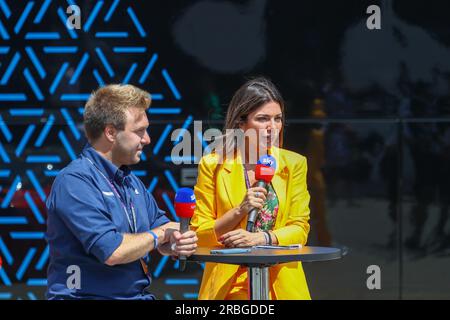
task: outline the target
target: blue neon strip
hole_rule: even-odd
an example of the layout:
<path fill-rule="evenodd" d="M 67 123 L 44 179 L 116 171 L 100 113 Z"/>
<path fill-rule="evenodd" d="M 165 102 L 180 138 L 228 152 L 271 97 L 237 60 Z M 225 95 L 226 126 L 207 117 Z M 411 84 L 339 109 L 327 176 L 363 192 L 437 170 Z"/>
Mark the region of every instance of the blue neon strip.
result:
<path fill-rule="evenodd" d="M 152 100 L 156 101 L 157 100 L 163 100 L 164 98 L 165 97 L 161 94 L 153 93 L 150 94 Z"/>
<path fill-rule="evenodd" d="M 164 173 L 168 180 L 175 192 L 179 189 L 179 187 L 176 182 L 172 174 L 169 170 L 164 170 Z"/>
<path fill-rule="evenodd" d="M 84 54 L 72 77 L 69 83 L 70 84 L 72 85 L 75 84 L 83 69 L 87 62 L 89 58 L 89 54 L 88 53 L 84 53 Z"/>
<path fill-rule="evenodd" d="M 17 35 L 19 33 L 27 17 L 31 11 L 32 7 L 33 7 L 34 3 L 33 1 L 29 1 L 22 14 L 16 24 L 15 29 L 14 27 L 14 31 Z"/>
<path fill-rule="evenodd" d="M 33 22 L 36 24 L 39 24 L 41 21 L 52 0 L 45 0 Z"/>
<path fill-rule="evenodd" d="M 12 284 L 9 278 L 3 268 L 0 268 L 0 277 L 5 285 L 6 286 L 12 286 Z M 1 299 L 1 294 L 5 295 L 7 293 L 1 293 L 0 296 Z M 10 299 L 10 297 L 5 297 L 5 299 Z"/>
<path fill-rule="evenodd" d="M 24 225 L 22 224 L 27 224 L 28 222 L 26 218 L 27 217 L 0 217 L 0 225 L 4 225 L 19 224 Z"/>
<path fill-rule="evenodd" d="M 60 39 L 60 34 L 57 32 L 29 32 L 25 35 L 25 39 L 28 40 L 55 40 Z"/>
<path fill-rule="evenodd" d="M 19 240 L 44 239 L 45 235 L 45 233 L 43 232 L 10 232 L 10 237 L 13 239 Z"/>
<path fill-rule="evenodd" d="M 4 292 L 0 293 L 0 299 L 4 300 L 2 299 L 8 300 L 12 299 L 12 293 L 11 293 Z"/>
<path fill-rule="evenodd" d="M 11 161 L 8 155 L 3 147 L 3 146 L 0 142 L 0 155 L 4 162 L 6 163 L 10 163 Z"/>
<path fill-rule="evenodd" d="M 179 220 L 179 219 L 176 214 L 174 207 L 169 197 L 166 192 L 163 192 L 162 195 L 163 200 L 168 208 L 174 220 L 178 222 Z"/>
<path fill-rule="evenodd" d="M 198 298 L 198 294 L 196 293 L 183 293 L 183 297 L 187 299 L 196 299 Z"/>
<path fill-rule="evenodd" d="M 116 8 L 119 3 L 120 0 L 115 0 L 113 4 L 111 6 L 107 14 L 104 19 L 105 22 L 108 22 L 110 19 Z"/>
<path fill-rule="evenodd" d="M 72 39 L 76 39 L 78 38 L 77 34 L 74 29 L 70 29 L 67 27 L 67 23 L 66 23 L 68 18 L 65 13 L 61 7 L 59 7 L 57 13 L 58 11 L 58 15 L 65 28 L 68 32 L 70 36 Z"/>
<path fill-rule="evenodd" d="M 11 116 L 42 116 L 44 113 L 44 109 L 10 109 L 9 111 Z"/>
<path fill-rule="evenodd" d="M 168 136 L 173 126 L 170 124 L 168 124 L 161 135 L 156 144 L 153 150 L 153 154 L 156 155 L 158 154 L 161 148 L 164 141 Z"/>
<path fill-rule="evenodd" d="M 55 117 L 51 114 L 48 119 L 38 138 L 35 143 L 35 147 L 41 147 L 50 130 L 54 123 L 55 119 Z"/>
<path fill-rule="evenodd" d="M 154 189 L 158 182 L 158 177 L 155 176 L 155 178 L 154 176 L 147 190 L 150 194 L 151 193 L 155 190 Z"/>
<path fill-rule="evenodd" d="M 72 161 L 76 159 L 76 156 L 70 144 L 65 135 L 61 130 L 58 135 L 58 136 L 62 142 L 68 154 Z"/>
<path fill-rule="evenodd" d="M 111 66 L 107 60 L 101 49 L 97 47 L 95 50 L 101 61 L 105 67 L 110 77 L 114 77 L 114 71 L 113 71 Z"/>
<path fill-rule="evenodd" d="M 137 67 L 137 63 L 133 63 L 133 64 L 129 70 L 123 81 L 124 84 L 128 84 L 133 74 Z"/>
<path fill-rule="evenodd" d="M 49 246 L 47 245 L 42 254 L 37 264 L 35 269 L 38 270 L 42 270 L 46 263 L 47 263 L 49 256 Z"/>
<path fill-rule="evenodd" d="M 37 99 L 40 101 L 44 100 L 44 96 L 43 96 L 41 91 L 38 86 L 27 67 L 25 68 L 23 73 L 28 82 L 32 89 Z"/>
<path fill-rule="evenodd" d="M 76 127 L 74 122 L 67 109 L 62 107 L 61 112 L 69 127 L 72 133 L 76 140 L 78 140 L 82 137 L 81 136 L 77 128 Z"/>
<path fill-rule="evenodd" d="M 197 285 L 199 284 L 198 279 L 166 279 L 165 282 L 166 285 Z"/>
<path fill-rule="evenodd" d="M 30 300 L 37 300 L 36 296 L 31 292 L 28 292 L 27 295 Z"/>
<path fill-rule="evenodd" d="M 0 7 L 8 20 L 11 15 L 11 12 L 8 5 L 7 4 L 4 0 L 0 0 Z"/>
<path fill-rule="evenodd" d="M 132 173 L 137 176 L 141 176 L 139 177 L 145 176 L 147 175 L 147 171 L 143 170 L 132 170 Z"/>
<path fill-rule="evenodd" d="M 3 178 L 9 177 L 9 176 L 11 172 L 10 170 L 0 170 L 0 177 Z"/>
<path fill-rule="evenodd" d="M 180 138 L 184 135 L 187 130 L 187 129 L 191 124 L 193 120 L 193 116 L 191 115 L 189 115 L 187 119 L 185 121 L 182 127 L 182 131 L 181 129 L 177 137 L 174 142 L 175 143 L 179 142 Z"/>
<path fill-rule="evenodd" d="M 12 141 L 12 134 L 8 127 L 4 121 L 1 115 L 0 116 L 0 129 L 5 137 L 8 143 Z"/>
<path fill-rule="evenodd" d="M 146 33 L 131 7 L 130 6 L 127 10 L 127 11 L 136 27 L 138 30 L 141 37 L 145 37 L 146 35 Z"/>
<path fill-rule="evenodd" d="M 105 84 L 97 69 L 94 69 L 93 72 L 94 77 L 96 78 L 97 82 L 99 85 L 100 86 L 104 86 Z"/>
<path fill-rule="evenodd" d="M 54 54 L 53 53 L 57 54 L 66 53 L 75 53 L 78 51 L 78 47 L 74 46 L 47 46 L 43 48 L 43 51 L 46 53 Z"/>
<path fill-rule="evenodd" d="M 176 100 L 180 100 L 181 98 L 181 96 L 178 90 L 172 80 L 167 70 L 163 68 L 162 73 L 162 74 L 164 78 L 169 86 Z"/>
<path fill-rule="evenodd" d="M 127 38 L 128 36 L 128 32 L 97 32 L 95 35 L 96 38 Z"/>
<path fill-rule="evenodd" d="M 5 94 L 0 93 L 0 101 L 26 101 L 27 99 L 26 95 L 24 94 L 19 93 Z"/>
<path fill-rule="evenodd" d="M 145 47 L 113 47 L 113 52 L 118 53 L 145 53 L 147 50 L 147 48 Z"/>
<path fill-rule="evenodd" d="M 27 170 L 26 172 L 29 178 L 37 192 L 41 200 L 45 203 L 46 199 L 46 195 L 41 186 L 38 180 L 32 170 Z"/>
<path fill-rule="evenodd" d="M 58 175 L 59 171 L 60 170 L 45 170 L 44 173 L 45 176 L 48 177 L 54 177 Z"/>
<path fill-rule="evenodd" d="M 88 32 L 91 26 L 99 12 L 104 2 L 102 1 L 98 1 L 95 6 L 87 21 L 85 22 L 84 27 L 84 31 L 87 32 Z"/>
<path fill-rule="evenodd" d="M 32 123 L 27 129 L 24 135 L 17 148 L 15 153 L 16 157 L 20 157 L 20 156 L 22 153 L 34 130 L 36 126 L 33 124 Z"/>
<path fill-rule="evenodd" d="M 25 198 L 35 217 L 39 224 L 44 224 L 45 221 L 42 215 L 36 205 L 29 193 L 28 191 L 26 192 L 25 193 Z"/>
<path fill-rule="evenodd" d="M 174 162 L 191 163 L 195 163 L 197 159 L 197 157 L 193 156 L 165 156 L 164 159 L 165 162 L 171 162 L 176 163 Z"/>
<path fill-rule="evenodd" d="M 26 158 L 26 162 L 29 163 L 59 163 L 61 162 L 61 158 L 58 156 L 33 156 L 31 155 Z"/>
<path fill-rule="evenodd" d="M 30 279 L 27 281 L 27 285 L 30 286 L 47 286 L 47 279 Z"/>
<path fill-rule="evenodd" d="M 149 108 L 148 110 L 149 114 L 180 114 L 182 111 L 182 109 L 180 108 Z"/>
<path fill-rule="evenodd" d="M 30 249 L 27 254 L 19 268 L 16 274 L 16 278 L 19 280 L 21 280 L 31 261 L 33 257 L 36 252 L 36 248 L 30 248 Z"/>
<path fill-rule="evenodd" d="M 168 260 L 169 256 L 163 256 L 159 262 L 153 274 L 155 278 L 158 278 L 160 276 L 161 272 Z"/>
<path fill-rule="evenodd" d="M 0 47 L 0 54 L 7 54 L 9 52 L 10 48 L 11 47 Z"/>
<path fill-rule="evenodd" d="M 0 236 L 0 250 L 5 258 L 8 265 L 12 265 L 14 261 L 14 260 L 10 252 L 7 247 L 3 241 L 3 240 Z M 0 271 L 2 270 L 0 267 Z"/>
<path fill-rule="evenodd" d="M 55 91 L 60 82 L 69 66 L 69 62 L 65 62 L 60 69 L 55 78 L 49 90 L 50 94 L 54 94 Z"/>
<path fill-rule="evenodd" d="M 149 74 L 156 62 L 158 58 L 158 54 L 156 53 L 154 53 L 148 64 L 145 69 L 139 80 L 139 83 L 142 84 L 145 82 Z"/>
<path fill-rule="evenodd" d="M 46 75 L 46 72 L 43 67 L 41 63 L 37 57 L 35 53 L 31 47 L 27 46 L 26 49 L 25 49 L 28 54 L 30 58 L 34 64 L 41 78 L 44 79 Z"/>
<path fill-rule="evenodd" d="M 8 83 L 10 77 L 18 63 L 21 57 L 21 56 L 19 52 L 16 52 L 2 78 L 0 81 L 0 84 L 3 85 L 7 84 L 7 81 Z"/>
<path fill-rule="evenodd" d="M 9 40 L 10 38 L 10 37 L 6 29 L 3 25 L 3 24 L 0 19 L 0 33 L 3 39 L 5 40 Z"/>
<path fill-rule="evenodd" d="M 17 176 L 13 182 L 1 205 L 1 208 L 4 209 L 8 207 L 11 201 L 13 196 L 17 189 L 17 187 L 21 180 L 20 181 L 20 176 Z"/>
<path fill-rule="evenodd" d="M 60 101 L 87 101 L 90 95 L 91 94 L 62 94 L 60 99 L 62 100 Z"/>

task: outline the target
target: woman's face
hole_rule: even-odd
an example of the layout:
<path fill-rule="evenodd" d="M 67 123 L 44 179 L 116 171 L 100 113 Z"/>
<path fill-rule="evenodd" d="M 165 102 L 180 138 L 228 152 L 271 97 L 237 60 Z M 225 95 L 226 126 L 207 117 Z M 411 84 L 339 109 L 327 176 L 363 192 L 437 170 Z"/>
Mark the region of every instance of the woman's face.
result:
<path fill-rule="evenodd" d="M 241 124 L 240 127 L 247 135 L 249 130 L 255 130 L 258 138 L 257 143 L 258 146 L 263 146 L 267 144 L 267 147 L 273 146 L 278 146 L 279 134 L 283 125 L 283 116 L 280 105 L 276 102 L 268 102 L 251 113 L 247 117 L 247 121 Z M 261 141 L 262 138 L 266 141 Z M 262 142 L 267 142 L 263 144 Z"/>

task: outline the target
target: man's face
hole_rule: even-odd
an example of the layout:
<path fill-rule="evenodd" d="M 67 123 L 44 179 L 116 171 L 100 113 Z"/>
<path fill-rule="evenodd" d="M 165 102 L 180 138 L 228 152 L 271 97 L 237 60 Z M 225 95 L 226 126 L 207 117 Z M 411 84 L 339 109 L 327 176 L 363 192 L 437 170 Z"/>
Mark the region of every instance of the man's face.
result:
<path fill-rule="evenodd" d="M 118 163 L 125 165 L 130 165 L 139 163 L 143 147 L 146 145 L 150 144 L 151 140 L 147 132 L 147 129 L 149 125 L 147 115 L 144 109 L 134 108 L 129 108 L 126 112 L 127 119 L 126 120 L 125 129 L 117 132 L 116 141 L 113 147 L 113 156 Z"/>

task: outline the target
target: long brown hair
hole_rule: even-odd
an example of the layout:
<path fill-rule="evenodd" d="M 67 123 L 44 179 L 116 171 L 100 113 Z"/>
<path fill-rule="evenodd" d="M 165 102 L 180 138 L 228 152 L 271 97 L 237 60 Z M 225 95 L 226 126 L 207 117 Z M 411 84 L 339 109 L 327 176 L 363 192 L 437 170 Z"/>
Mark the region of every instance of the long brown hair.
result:
<path fill-rule="evenodd" d="M 279 104 L 282 112 L 282 127 L 279 138 L 279 146 L 283 147 L 283 131 L 285 123 L 285 106 L 284 101 L 280 93 L 274 84 L 268 79 L 264 77 L 259 77 L 249 80 L 238 89 L 232 98 L 227 111 L 223 133 L 225 135 L 227 129 L 238 129 L 241 123 L 246 122 L 248 115 L 263 105 L 270 102 L 275 102 Z"/>

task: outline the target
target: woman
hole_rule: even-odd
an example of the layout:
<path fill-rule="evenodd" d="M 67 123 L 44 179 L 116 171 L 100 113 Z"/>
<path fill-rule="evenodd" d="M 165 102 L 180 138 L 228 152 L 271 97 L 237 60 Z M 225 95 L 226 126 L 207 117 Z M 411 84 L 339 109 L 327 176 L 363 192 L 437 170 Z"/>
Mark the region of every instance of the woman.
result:
<path fill-rule="evenodd" d="M 284 102 L 276 87 L 266 78 L 257 78 L 247 82 L 235 93 L 229 106 L 224 127 L 224 138 L 236 131 L 241 131 L 250 141 L 241 137 L 237 144 L 226 140 L 226 145 L 232 145 L 231 152 L 213 152 L 201 159 L 195 193 L 197 204 L 191 223 L 192 227 L 197 233 L 199 246 L 244 247 L 271 243 L 275 245 L 306 244 L 309 228 L 309 195 L 306 184 L 307 168 L 306 158 L 301 155 L 276 147 L 282 144 L 284 121 Z M 247 268 L 228 264 L 206 263 L 198 299 L 248 299 Z M 311 299 L 301 263 L 292 262 L 270 267 L 270 299 Z M 265 188 L 255 187 L 255 157 L 256 153 L 273 155 L 277 164 L 276 171 L 271 183 Z M 253 206 L 260 210 L 256 223 L 256 232 L 246 232 L 247 215 Z M 259 132 L 256 136 L 248 133 Z"/>

